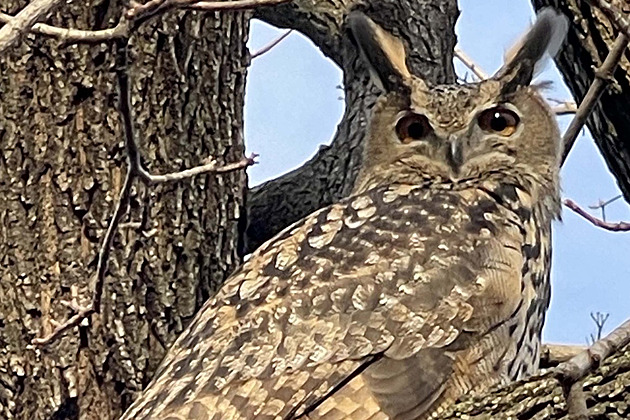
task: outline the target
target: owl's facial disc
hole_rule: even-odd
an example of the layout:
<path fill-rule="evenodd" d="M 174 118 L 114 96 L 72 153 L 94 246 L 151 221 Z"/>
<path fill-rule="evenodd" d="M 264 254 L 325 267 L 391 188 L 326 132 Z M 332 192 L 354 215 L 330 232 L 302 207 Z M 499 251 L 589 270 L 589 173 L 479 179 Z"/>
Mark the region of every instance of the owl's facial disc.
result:
<path fill-rule="evenodd" d="M 461 117 L 456 120 L 441 121 L 431 109 L 421 106 L 399 111 L 395 121 L 395 131 L 400 147 L 417 156 L 424 156 L 437 162 L 441 161 L 453 181 L 473 175 L 470 170 L 477 166 L 474 161 L 477 157 L 486 159 L 489 155 L 492 160 L 503 166 L 510 156 L 501 156 L 509 153 L 514 145 L 510 145 L 513 141 L 512 137 L 522 131 L 520 112 L 516 106 L 508 102 L 498 102 L 497 98 L 488 97 L 485 103 L 474 105 L 475 101 L 471 101 L 468 110 L 462 109 Z"/>

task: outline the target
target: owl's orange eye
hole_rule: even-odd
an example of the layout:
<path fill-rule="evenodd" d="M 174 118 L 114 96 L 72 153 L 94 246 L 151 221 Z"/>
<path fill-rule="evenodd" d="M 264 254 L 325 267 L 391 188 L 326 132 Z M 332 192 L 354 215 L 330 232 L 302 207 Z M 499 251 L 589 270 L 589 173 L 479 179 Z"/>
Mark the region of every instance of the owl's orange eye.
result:
<path fill-rule="evenodd" d="M 501 107 L 496 107 L 484 111 L 479 115 L 478 120 L 479 127 L 484 131 L 496 133 L 506 137 L 511 135 L 515 132 L 520 121 L 519 116 L 514 112 L 508 109 Z"/>
<path fill-rule="evenodd" d="M 432 128 L 427 118 L 424 115 L 411 113 L 404 116 L 396 123 L 396 131 L 399 138 L 403 143 L 409 143 L 416 140 L 420 140 L 427 136 L 432 130 Z"/>

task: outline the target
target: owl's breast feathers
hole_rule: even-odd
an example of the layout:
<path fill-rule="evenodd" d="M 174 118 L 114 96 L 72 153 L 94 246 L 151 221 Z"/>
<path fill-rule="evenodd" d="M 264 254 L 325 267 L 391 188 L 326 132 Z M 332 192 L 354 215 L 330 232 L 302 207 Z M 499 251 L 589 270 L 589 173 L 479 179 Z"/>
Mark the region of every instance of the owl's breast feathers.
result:
<path fill-rule="evenodd" d="M 536 347 L 526 356 L 520 356 L 522 346 L 536 346 L 542 320 L 531 327 L 526 317 L 544 312 L 548 301 L 547 286 L 550 220 L 537 221 L 537 210 L 528 195 L 514 186 L 495 184 L 485 189 L 475 188 L 456 191 L 423 189 L 415 186 L 396 185 L 369 191 L 318 211 L 290 227 L 256 251 L 203 308 L 167 354 L 152 383 L 124 418 L 131 419 L 278 419 L 304 417 L 313 418 L 392 419 L 440 409 L 475 385 L 482 389 L 529 372 L 535 365 Z"/>

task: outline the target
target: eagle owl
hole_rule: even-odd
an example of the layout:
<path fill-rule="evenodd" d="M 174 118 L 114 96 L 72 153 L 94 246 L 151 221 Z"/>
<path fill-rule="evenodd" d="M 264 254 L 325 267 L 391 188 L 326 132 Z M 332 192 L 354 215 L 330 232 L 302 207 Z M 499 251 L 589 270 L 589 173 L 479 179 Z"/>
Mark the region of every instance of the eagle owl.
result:
<path fill-rule="evenodd" d="M 431 86 L 407 69 L 404 44 L 360 12 L 350 12 L 347 21 L 354 41 L 383 92 L 375 105 L 365 145 L 365 159 L 352 196 L 313 213 L 289 227 L 258 249 L 206 304 L 170 349 L 150 385 L 122 418 L 171 420 L 302 419 L 400 420 L 425 419 L 439 413 L 463 395 L 522 378 L 537 369 L 542 324 L 549 301 L 550 227 L 560 210 L 558 194 L 559 134 L 555 119 L 535 87 L 530 86 L 535 68 L 546 55 L 556 53 L 566 32 L 566 20 L 550 10 L 542 12 L 501 69 L 491 79 L 472 84 Z"/>

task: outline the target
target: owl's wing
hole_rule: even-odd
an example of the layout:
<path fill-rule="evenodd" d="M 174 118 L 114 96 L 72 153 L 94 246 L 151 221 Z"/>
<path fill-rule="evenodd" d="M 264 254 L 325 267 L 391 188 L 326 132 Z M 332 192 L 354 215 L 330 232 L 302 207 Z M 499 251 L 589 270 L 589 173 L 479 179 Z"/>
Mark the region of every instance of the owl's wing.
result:
<path fill-rule="evenodd" d="M 501 329 L 521 300 L 522 230 L 516 217 L 504 217 L 495 202 L 479 193 L 434 193 L 409 186 L 393 186 L 356 196 L 321 210 L 290 227 L 259 249 L 203 308 L 167 354 L 151 385 L 122 418 L 127 419 L 241 419 L 338 418 L 339 410 L 362 412 L 355 417 L 342 413 L 343 418 L 388 418 L 380 412 L 389 392 L 403 387 L 426 394 L 425 403 L 436 399 L 453 372 L 463 370 L 456 365 L 462 357 L 473 358 L 470 348 L 483 341 L 478 338 Z M 370 395 L 372 400 L 354 401 L 362 395 Z M 424 369 L 410 370 L 420 362 Z M 371 391 L 365 394 L 366 383 Z"/>

